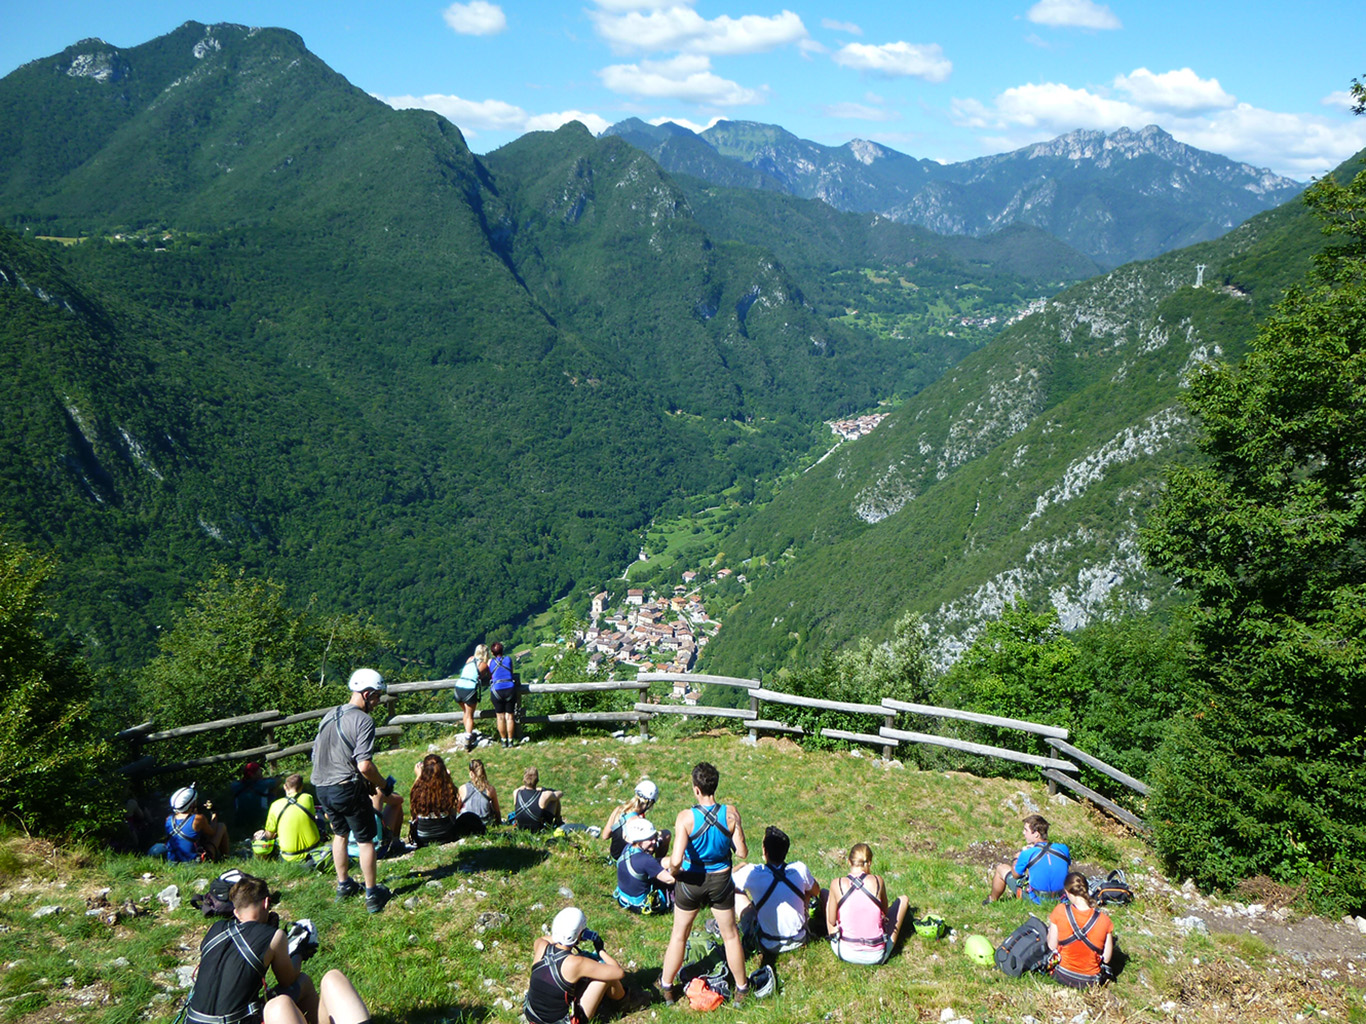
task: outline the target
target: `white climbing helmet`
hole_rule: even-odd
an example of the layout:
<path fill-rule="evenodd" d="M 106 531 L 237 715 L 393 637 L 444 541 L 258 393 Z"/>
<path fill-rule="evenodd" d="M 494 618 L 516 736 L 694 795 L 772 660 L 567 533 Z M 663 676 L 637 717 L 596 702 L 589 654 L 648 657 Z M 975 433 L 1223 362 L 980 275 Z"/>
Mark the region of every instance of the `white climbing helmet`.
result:
<path fill-rule="evenodd" d="M 551 937 L 554 942 L 563 945 L 572 945 L 577 942 L 586 925 L 586 918 L 581 909 L 574 907 L 567 907 L 559 912 L 554 919 L 551 926 Z"/>
<path fill-rule="evenodd" d="M 648 779 L 643 779 L 636 786 L 634 791 L 636 796 L 641 800 L 652 804 L 657 801 L 659 793 L 657 785 Z"/>
<path fill-rule="evenodd" d="M 190 810 L 196 805 L 198 797 L 196 789 L 192 786 L 187 786 L 176 791 L 171 798 L 171 806 L 174 812 L 182 813 Z"/>
<path fill-rule="evenodd" d="M 633 844 L 648 840 L 654 837 L 656 833 L 655 827 L 649 820 L 640 816 L 629 819 L 622 828 L 622 839 L 629 844 Z"/>
<path fill-rule="evenodd" d="M 372 668 L 361 668 L 354 671 L 349 679 L 349 687 L 352 692 L 363 692 L 373 690 L 377 690 L 383 693 L 387 691 L 387 687 L 380 673 Z"/>

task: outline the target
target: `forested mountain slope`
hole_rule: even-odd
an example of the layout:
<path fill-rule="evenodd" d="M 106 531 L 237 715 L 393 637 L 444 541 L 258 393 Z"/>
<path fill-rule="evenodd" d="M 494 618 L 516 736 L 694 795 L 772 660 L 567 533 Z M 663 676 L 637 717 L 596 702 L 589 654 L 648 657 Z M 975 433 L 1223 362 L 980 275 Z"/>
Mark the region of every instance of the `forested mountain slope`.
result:
<path fill-rule="evenodd" d="M 441 672 L 486 631 L 505 628 L 579 581 L 601 580 L 634 555 L 642 526 L 681 499 L 772 471 L 808 444 L 821 419 L 872 403 L 892 380 L 911 379 L 924 354 L 885 333 L 816 309 L 802 284 L 770 251 L 733 233 L 716 239 L 694 215 L 683 192 L 649 159 L 615 139 L 595 140 L 579 125 L 527 137 L 484 162 L 471 155 L 456 127 L 431 112 L 395 111 L 348 85 L 286 31 L 192 24 L 127 51 L 90 39 L 0 79 L 0 214 L 20 233 L 0 235 L 0 355 L 13 387 L 0 416 L 0 527 L 64 559 L 59 601 L 64 624 L 101 656 L 126 667 L 145 658 L 167 610 L 218 561 L 276 578 L 323 610 L 371 609 L 416 657 Z M 1043 288 L 1003 271 L 1003 296 Z M 64 248 L 32 239 L 45 234 L 83 240 Z M 1061 280 L 1072 267 L 1063 259 L 1039 278 Z"/>
<path fill-rule="evenodd" d="M 1221 239 L 1119 269 L 1061 293 L 898 409 L 870 436 L 842 446 L 743 525 L 724 545 L 731 565 L 743 561 L 753 588 L 707 652 L 706 671 L 741 672 L 811 661 L 822 649 L 862 635 L 883 635 L 906 609 L 925 613 L 942 664 L 1015 595 L 1056 605 L 1068 626 L 1081 625 L 1110 605 L 1116 609 L 1148 607 L 1168 596 L 1168 585 L 1145 570 L 1135 534 L 1173 459 L 1187 458 L 1193 428 L 1178 399 L 1184 374 L 1201 359 L 1237 359 L 1252 336 L 1255 323 L 1305 270 L 1323 237 L 1298 200 L 1247 222 Z"/>

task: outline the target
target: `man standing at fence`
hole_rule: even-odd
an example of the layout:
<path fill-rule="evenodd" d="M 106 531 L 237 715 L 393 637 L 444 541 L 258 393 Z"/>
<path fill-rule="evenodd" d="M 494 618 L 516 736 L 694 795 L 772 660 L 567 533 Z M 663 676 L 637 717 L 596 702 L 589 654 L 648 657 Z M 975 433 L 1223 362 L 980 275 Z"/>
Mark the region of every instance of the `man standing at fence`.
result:
<path fill-rule="evenodd" d="M 332 848 L 339 900 L 358 894 L 361 887 L 349 877 L 348 837 L 355 834 L 361 871 L 365 883 L 366 909 L 371 913 L 381 912 L 391 895 L 387 888 L 377 884 L 376 817 L 370 795 L 385 782 L 373 762 L 375 727 L 369 713 L 378 706 L 387 688 L 379 672 L 369 668 L 355 670 L 348 681 L 351 694 L 349 702 L 324 714 L 314 746 L 312 781 L 333 831 Z"/>

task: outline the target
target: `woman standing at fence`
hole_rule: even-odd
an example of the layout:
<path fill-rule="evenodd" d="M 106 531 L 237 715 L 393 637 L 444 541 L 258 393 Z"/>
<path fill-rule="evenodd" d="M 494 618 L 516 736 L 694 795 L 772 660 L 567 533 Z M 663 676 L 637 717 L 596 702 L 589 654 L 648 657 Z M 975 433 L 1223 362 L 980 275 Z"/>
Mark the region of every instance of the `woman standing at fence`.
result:
<path fill-rule="evenodd" d="M 488 684 L 490 678 L 489 661 L 489 649 L 485 644 L 479 644 L 463 666 L 455 687 L 455 695 L 462 708 L 463 715 L 464 737 L 468 749 L 472 749 L 477 741 L 478 733 L 474 726 L 476 709 L 478 704 L 480 687 Z"/>
<path fill-rule="evenodd" d="M 502 820 L 496 790 L 487 778 L 484 763 L 478 758 L 470 760 L 468 767 L 470 780 L 461 786 L 459 791 L 460 813 L 455 824 L 458 835 L 482 834 L 488 826 L 497 824 Z"/>
<path fill-rule="evenodd" d="M 490 675 L 490 696 L 496 719 L 499 736 L 504 747 L 512 747 L 515 735 L 514 715 L 517 699 L 517 683 L 512 667 L 511 657 L 505 654 L 503 644 L 496 641 L 491 647 L 491 657 L 488 663 Z"/>

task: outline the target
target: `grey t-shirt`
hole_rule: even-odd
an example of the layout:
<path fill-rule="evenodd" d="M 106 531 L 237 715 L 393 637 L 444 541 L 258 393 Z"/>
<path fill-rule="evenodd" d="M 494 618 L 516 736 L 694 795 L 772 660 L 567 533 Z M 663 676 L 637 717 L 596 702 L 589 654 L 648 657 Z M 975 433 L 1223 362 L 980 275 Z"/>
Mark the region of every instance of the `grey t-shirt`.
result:
<path fill-rule="evenodd" d="M 369 714 L 355 705 L 347 704 L 331 710 L 323 717 L 313 749 L 313 768 L 311 780 L 314 786 L 342 785 L 358 777 L 357 762 L 373 759 L 375 735 L 375 725 Z"/>

